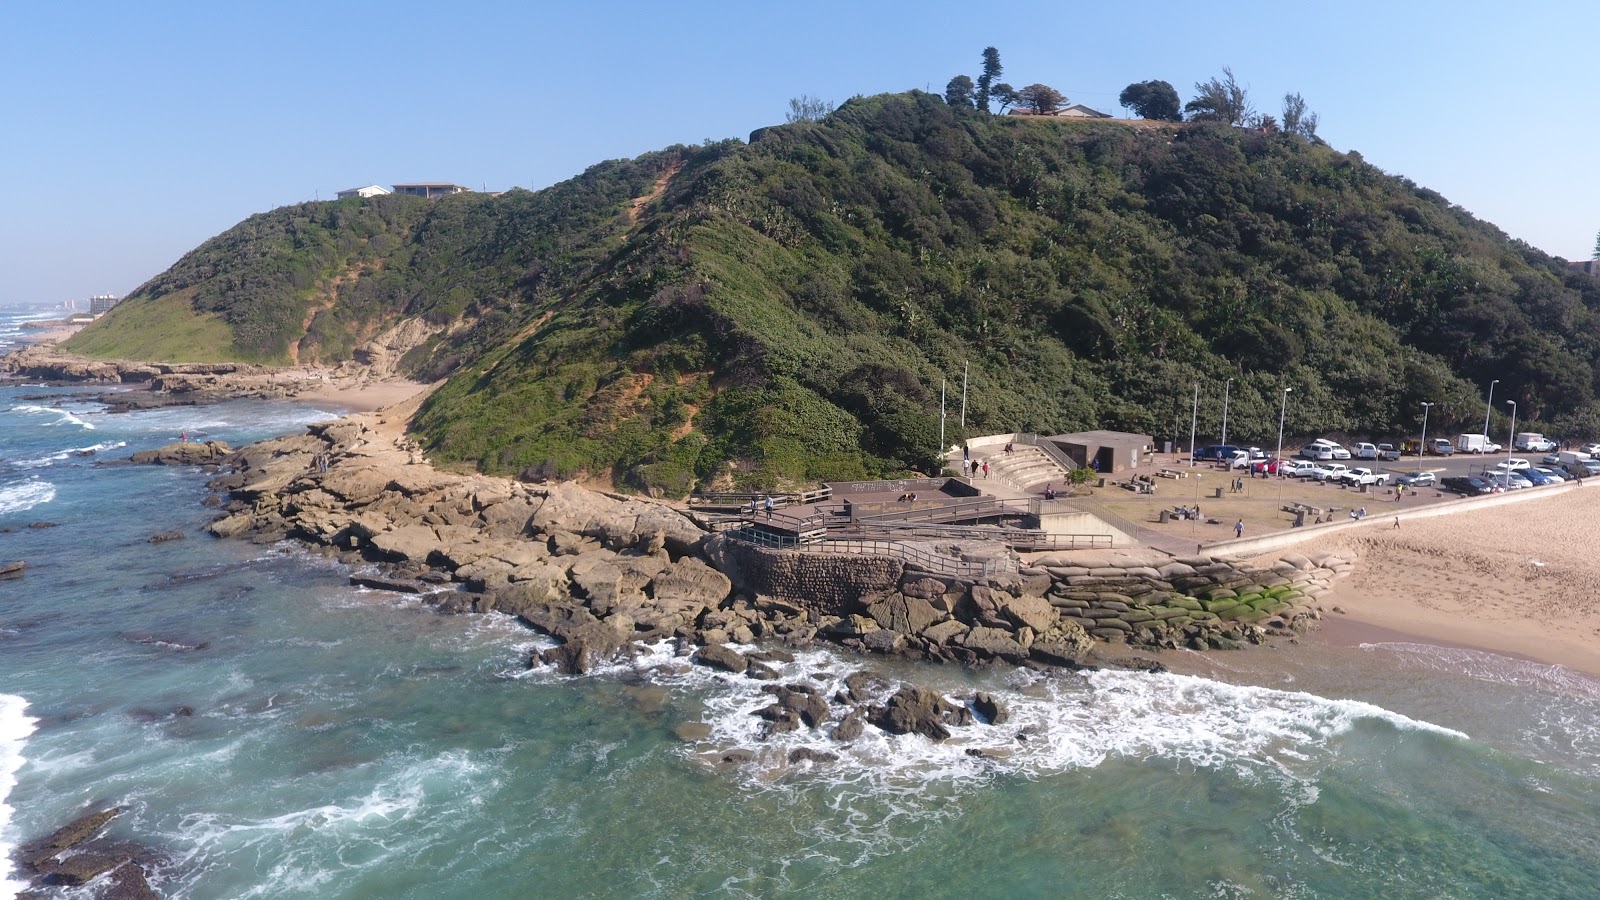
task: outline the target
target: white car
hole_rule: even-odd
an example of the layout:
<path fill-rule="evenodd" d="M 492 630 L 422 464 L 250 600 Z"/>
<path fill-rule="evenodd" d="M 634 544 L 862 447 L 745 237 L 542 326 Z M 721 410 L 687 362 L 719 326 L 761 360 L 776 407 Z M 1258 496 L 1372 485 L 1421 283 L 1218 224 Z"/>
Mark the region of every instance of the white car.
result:
<path fill-rule="evenodd" d="M 1315 463 L 1308 460 L 1290 459 L 1282 459 L 1278 467 L 1278 474 L 1291 477 L 1299 477 L 1303 471 L 1315 467 Z"/>
<path fill-rule="evenodd" d="M 1531 468 L 1531 463 L 1526 458 L 1511 458 L 1496 465 L 1496 469 L 1508 469 L 1512 471 L 1520 471 L 1526 469 Z"/>
<path fill-rule="evenodd" d="M 1332 444 L 1332 457 L 1336 460 L 1352 459 L 1352 455 L 1350 451 L 1342 446 L 1337 444 Z"/>
<path fill-rule="evenodd" d="M 1334 459 L 1333 446 L 1325 442 L 1317 441 L 1302 447 L 1299 452 L 1300 456 L 1307 460 L 1323 461 Z"/>
<path fill-rule="evenodd" d="M 1354 458 L 1365 460 L 1377 460 L 1379 452 L 1377 446 L 1371 443 L 1365 442 L 1360 442 L 1355 445 L 1354 454 Z"/>
<path fill-rule="evenodd" d="M 1317 481 L 1328 481 L 1337 482 L 1341 481 L 1348 470 L 1342 463 L 1328 463 L 1311 468 L 1302 475 Z"/>
<path fill-rule="evenodd" d="M 1585 444 L 1578 450 L 1591 456 L 1600 455 L 1600 443 L 1592 443 L 1590 444 Z"/>

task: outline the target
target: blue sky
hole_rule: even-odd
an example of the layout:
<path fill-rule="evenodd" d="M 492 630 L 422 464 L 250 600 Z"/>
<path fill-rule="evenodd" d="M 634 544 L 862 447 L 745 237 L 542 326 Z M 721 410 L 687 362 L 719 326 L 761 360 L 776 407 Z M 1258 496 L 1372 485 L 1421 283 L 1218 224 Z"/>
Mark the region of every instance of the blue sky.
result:
<path fill-rule="evenodd" d="M 1303 93 L 1331 144 L 1428 187 L 1549 253 L 1588 259 L 1600 226 L 1600 187 L 1592 163 L 1600 146 L 1599 66 L 1593 2 L 1192 3 L 673 3 L 322 2 L 216 3 L 11 0 L 0 5 L 0 27 L 8 38 L 0 73 L 7 100 L 0 155 L 8 182 L 0 204 L 0 303 L 56 301 L 107 291 L 126 294 L 203 240 L 253 213 L 373 182 L 446 179 L 478 188 L 541 187 L 572 176 L 594 162 L 710 138 L 738 137 L 781 120 L 789 98 L 805 93 L 829 99 L 917 88 L 939 91 L 955 73 L 977 74 L 982 47 L 998 46 L 1010 84 L 1049 83 L 1077 101 L 1117 113 L 1116 95 L 1130 82 L 1163 78 L 1188 100 L 1195 84 L 1230 65 L 1258 107 L 1275 112 L 1285 91 Z"/>

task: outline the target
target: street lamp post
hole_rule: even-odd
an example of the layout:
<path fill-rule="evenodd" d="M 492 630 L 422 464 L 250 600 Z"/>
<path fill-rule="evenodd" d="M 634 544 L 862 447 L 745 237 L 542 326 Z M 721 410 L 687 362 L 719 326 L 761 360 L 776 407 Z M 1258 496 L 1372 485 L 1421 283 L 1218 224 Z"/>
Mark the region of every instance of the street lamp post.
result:
<path fill-rule="evenodd" d="M 1285 419 L 1287 395 L 1292 392 L 1292 388 L 1284 388 L 1282 392 L 1282 399 L 1280 407 L 1280 420 L 1278 436 L 1277 454 L 1275 460 L 1276 473 L 1280 478 L 1284 475 L 1281 468 L 1282 462 L 1282 454 L 1284 423 Z"/>
<path fill-rule="evenodd" d="M 1197 382 L 1194 387 L 1194 397 L 1192 410 L 1191 429 L 1190 465 L 1191 469 L 1195 463 L 1195 439 L 1197 423 L 1198 399 L 1199 386 Z"/>
<path fill-rule="evenodd" d="M 1424 416 L 1422 424 L 1421 438 L 1419 445 L 1419 455 L 1417 467 L 1417 474 L 1420 474 L 1422 470 L 1422 458 L 1426 448 L 1426 433 L 1428 417 L 1431 407 L 1435 403 L 1429 402 L 1422 402 L 1422 406 L 1424 410 Z"/>
<path fill-rule="evenodd" d="M 1514 447 L 1508 436 L 1506 471 L 1504 478 L 1505 488 L 1510 490 L 1511 457 L 1514 451 Z M 1511 408 L 1511 430 L 1510 434 L 1514 435 L 1515 431 L 1516 413 L 1516 402 L 1508 399 L 1507 403 Z"/>
<path fill-rule="evenodd" d="M 1221 439 L 1221 444 L 1227 445 L 1228 441 L 1227 436 L 1227 430 L 1229 403 L 1229 396 L 1231 385 L 1233 379 L 1229 378 L 1225 383 L 1224 406 L 1222 418 Z"/>
<path fill-rule="evenodd" d="M 1490 415 L 1492 408 L 1492 402 L 1495 385 L 1498 383 L 1498 379 L 1492 380 L 1488 392 L 1488 398 L 1486 402 L 1486 410 L 1485 423 L 1483 432 L 1486 440 L 1488 439 L 1489 429 Z"/>

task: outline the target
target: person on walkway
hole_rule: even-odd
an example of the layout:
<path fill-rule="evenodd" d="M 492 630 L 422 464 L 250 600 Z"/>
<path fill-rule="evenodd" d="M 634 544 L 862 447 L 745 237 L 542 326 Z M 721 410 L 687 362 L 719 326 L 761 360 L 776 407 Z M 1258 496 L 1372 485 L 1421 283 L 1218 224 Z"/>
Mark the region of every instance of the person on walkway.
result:
<path fill-rule="evenodd" d="M 1236 538 L 1242 538 L 1244 527 L 1241 517 L 1236 523 L 1234 527 Z"/>
<path fill-rule="evenodd" d="M 1400 518 L 1397 516 L 1394 517 L 1393 528 L 1395 530 L 1399 530 L 1401 526 L 1400 523 Z"/>
<path fill-rule="evenodd" d="M 766 495 L 764 499 L 764 509 L 768 520 L 773 519 L 774 509 L 774 503 L 773 499 L 770 495 Z"/>
<path fill-rule="evenodd" d="M 969 477 L 970 473 L 970 468 L 971 464 L 969 459 L 964 458 L 962 461 L 962 477 Z"/>
<path fill-rule="evenodd" d="M 983 477 L 986 479 L 989 477 L 990 465 L 986 459 L 982 464 Z"/>

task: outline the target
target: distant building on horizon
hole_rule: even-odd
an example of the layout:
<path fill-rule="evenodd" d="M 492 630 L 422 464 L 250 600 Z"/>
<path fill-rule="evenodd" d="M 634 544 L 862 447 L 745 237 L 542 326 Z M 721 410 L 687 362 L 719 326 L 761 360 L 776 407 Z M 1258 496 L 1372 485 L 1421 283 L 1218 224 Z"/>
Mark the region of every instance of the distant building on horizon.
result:
<path fill-rule="evenodd" d="M 1025 108 L 1014 108 L 1008 111 L 1008 115 L 1017 116 L 1067 117 L 1080 118 L 1114 118 L 1109 114 L 1099 111 L 1082 104 L 1071 104 L 1049 113 L 1041 113 Z"/>
<path fill-rule="evenodd" d="M 1600 277 L 1600 260 L 1586 260 L 1586 261 L 1568 262 L 1568 270 L 1575 273 L 1585 274 L 1595 277 Z"/>
<path fill-rule="evenodd" d="M 121 301 L 120 297 L 110 293 L 91 297 L 90 301 L 89 316 L 98 316 L 107 312 Z"/>
<path fill-rule="evenodd" d="M 343 200 L 353 197 L 359 197 L 363 198 L 386 195 L 392 192 L 388 189 L 376 184 L 372 184 L 367 186 L 348 189 L 337 192 L 337 199 Z"/>
<path fill-rule="evenodd" d="M 394 193 L 405 195 L 418 196 L 430 199 L 462 193 L 470 192 L 470 188 L 461 185 L 450 183 L 410 183 L 400 184 L 393 184 Z"/>

